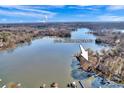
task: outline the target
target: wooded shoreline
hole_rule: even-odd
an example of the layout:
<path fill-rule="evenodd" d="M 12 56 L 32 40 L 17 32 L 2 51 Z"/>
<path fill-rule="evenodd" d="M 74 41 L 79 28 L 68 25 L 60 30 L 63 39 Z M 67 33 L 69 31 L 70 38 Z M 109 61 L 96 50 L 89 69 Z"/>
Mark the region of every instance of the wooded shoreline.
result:
<path fill-rule="evenodd" d="M 124 29 L 124 22 L 51 22 L 49 23 L 18 23 L 8 24 L 0 24 L 0 50 L 5 50 L 9 48 L 16 47 L 17 45 L 18 44 L 27 42 L 31 42 L 33 39 L 34 38 L 47 36 L 51 36 L 62 37 L 60 38 L 66 37 L 70 38 L 71 37 L 71 33 L 72 31 L 76 31 L 79 28 L 85 28 L 89 29 L 94 33 L 91 33 L 97 36 L 96 43 L 102 43 L 100 42 L 111 44 L 109 45 L 114 45 L 115 43 L 115 38 L 117 41 L 117 37 L 121 37 L 123 40 L 124 34 L 119 34 L 119 32 L 117 36 L 117 33 L 112 33 L 106 36 L 105 34 L 104 36 L 102 32 L 104 28 L 105 32 L 104 30 L 105 33 L 107 29 L 111 30 L 115 28 L 120 29 Z M 124 45 L 123 42 L 121 46 Z M 112 36 L 114 37 L 109 37 Z M 109 32 L 111 32 L 110 30 Z"/>
<path fill-rule="evenodd" d="M 97 32 L 99 31 L 90 32 L 90 34 L 94 34 L 96 37 L 96 43 L 101 44 L 106 44 L 111 47 L 108 48 L 110 49 L 102 49 L 102 50 L 98 52 L 99 51 L 94 52 L 93 50 L 89 49 L 88 48 L 89 56 L 89 60 L 87 61 L 82 57 L 80 53 L 77 55 L 76 56 L 76 57 L 80 62 L 81 67 L 80 68 L 86 71 L 90 72 L 94 72 L 100 76 L 101 76 L 117 83 L 119 83 L 124 84 L 124 48 L 123 44 L 124 46 L 124 40 L 123 42 L 124 36 L 123 38 L 124 34 L 124 33 L 120 32 L 118 32 L 115 30 L 104 30 L 106 31 Z"/>

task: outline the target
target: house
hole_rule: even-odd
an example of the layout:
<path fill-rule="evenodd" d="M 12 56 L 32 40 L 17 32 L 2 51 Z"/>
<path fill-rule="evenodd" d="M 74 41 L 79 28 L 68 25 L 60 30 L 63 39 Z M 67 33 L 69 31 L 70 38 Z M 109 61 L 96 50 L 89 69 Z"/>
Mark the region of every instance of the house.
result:
<path fill-rule="evenodd" d="M 121 43 L 120 42 L 120 39 L 118 39 L 114 42 L 117 44 Z"/>

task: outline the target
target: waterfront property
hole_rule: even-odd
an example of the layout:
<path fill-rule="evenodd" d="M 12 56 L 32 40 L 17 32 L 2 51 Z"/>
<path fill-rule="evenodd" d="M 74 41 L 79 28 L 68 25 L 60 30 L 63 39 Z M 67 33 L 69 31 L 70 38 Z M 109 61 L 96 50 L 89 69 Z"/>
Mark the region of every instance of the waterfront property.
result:
<path fill-rule="evenodd" d="M 54 87 L 59 84 L 59 87 L 67 87 L 67 82 L 74 82 L 72 81 L 78 82 L 79 80 L 83 80 L 83 78 L 89 77 L 92 75 L 84 73 L 82 70 L 91 72 L 96 70 L 96 67 L 100 71 L 99 75 L 101 75 L 106 74 L 105 79 L 106 77 L 108 78 L 109 69 L 106 69 L 107 65 L 111 66 L 112 65 L 113 65 L 111 71 L 122 76 L 124 75 L 124 71 L 121 71 L 122 67 L 123 60 L 120 61 L 120 57 L 124 55 L 121 51 L 121 55 L 117 56 L 120 51 L 122 48 L 123 43 L 121 43 L 121 47 L 117 48 L 118 51 L 111 49 L 113 50 L 107 51 L 103 51 L 99 56 L 99 51 L 103 49 L 104 48 L 108 49 L 108 47 L 105 47 L 99 44 L 99 45 L 95 42 L 97 35 L 93 34 L 88 34 L 88 33 L 91 29 L 88 23 L 84 27 L 83 29 L 80 22 L 76 28 L 71 28 L 72 24 L 75 27 L 74 23 L 72 23 L 67 26 L 65 26 L 67 33 L 65 31 L 63 35 L 63 29 L 61 29 L 60 33 L 56 31 L 59 29 L 53 29 L 55 25 L 56 24 L 49 24 L 53 26 L 51 31 L 51 26 L 46 29 L 46 28 L 42 29 L 42 32 L 34 30 L 30 32 L 29 30 L 25 32 L 25 30 L 21 32 L 16 32 L 14 29 L 13 32 L 7 31 L 2 31 L 0 34 L 1 37 L 0 42 L 1 49 L 0 56 L 0 77 L 3 81 L 4 82 L 0 83 L 1 88 L 4 84 L 8 84 L 8 82 L 21 82 L 22 87 L 40 87 L 42 83 L 43 84 L 54 86 Z M 83 59 L 81 62 L 80 67 L 75 67 L 79 69 L 77 70 L 72 70 L 71 66 L 72 62 L 73 56 L 75 53 L 79 52 L 79 47 L 80 43 L 82 43 L 82 46 L 86 48 L 90 56 L 89 57 L 90 63 Z M 91 42 L 67 42 L 65 41 L 78 40 L 83 40 L 85 39 L 94 40 Z M 117 75 L 113 75 L 113 73 L 109 74 L 110 79 L 108 80 L 112 80 L 116 78 L 116 80 L 120 80 Z M 58 42 L 56 43 L 55 41 L 60 39 L 65 42 Z M 116 43 L 120 44 L 121 40 L 120 39 L 120 43 L 117 38 L 115 38 L 118 42 Z M 99 62 L 102 62 L 106 64 L 99 64 Z M 100 55 L 105 56 L 101 59 Z M 52 84 L 52 82 L 57 82 L 57 85 L 56 83 Z M 98 86 L 95 82 L 95 86 L 97 86 L 98 88 Z M 3 49 L 4 44 L 6 47 Z M 115 64 L 117 60 L 118 62 L 119 63 Z M 61 28 L 61 25 L 57 26 Z M 96 31 L 96 29 L 92 29 L 92 30 Z M 17 36 L 23 36 L 19 38 Z M 13 47 L 7 47 L 9 46 L 7 45 L 11 46 Z M 115 63 L 110 63 L 113 61 Z M 97 26 L 93 26 L 93 28 L 95 27 Z M 16 40 L 14 39 L 16 36 Z M 48 87 L 50 86 L 46 86 L 44 87 Z M 15 87 L 15 84 L 11 84 L 14 85 Z M 47 32 L 44 31 L 49 31 Z M 107 57 L 109 56 L 110 58 Z"/>
<path fill-rule="evenodd" d="M 73 55 L 77 52 L 79 51 L 79 43 L 54 43 L 54 40 L 58 38 L 54 37 L 43 37 L 45 38 L 41 38 L 34 40 L 29 44 L 26 43 L 17 45 L 17 48 L 8 49 L 7 51 L 1 51 L 0 56 L 0 75 L 4 82 L 4 84 L 12 81 L 15 82 L 21 82 L 22 86 L 25 87 L 38 87 L 42 85 L 40 84 L 46 83 L 44 84 L 49 85 L 53 82 L 57 82 L 59 85 L 59 87 L 66 87 L 67 83 L 70 82 L 75 81 L 71 75 L 71 68 L 70 66 L 72 62 Z M 88 34 L 84 33 L 90 30 L 86 29 L 82 29 L 84 28 L 80 29 L 79 29 L 71 34 L 71 39 L 76 39 L 76 37 L 80 36 L 80 39 L 84 39 L 85 38 L 90 37 L 90 39 L 95 39 L 95 36 Z M 102 46 L 96 45 L 95 42 L 91 42 L 87 43 L 83 43 L 84 46 L 87 47 L 94 49 L 100 49 L 104 47 Z M 45 86 L 48 87 L 50 86 Z M 80 35 L 81 33 L 81 37 Z"/>

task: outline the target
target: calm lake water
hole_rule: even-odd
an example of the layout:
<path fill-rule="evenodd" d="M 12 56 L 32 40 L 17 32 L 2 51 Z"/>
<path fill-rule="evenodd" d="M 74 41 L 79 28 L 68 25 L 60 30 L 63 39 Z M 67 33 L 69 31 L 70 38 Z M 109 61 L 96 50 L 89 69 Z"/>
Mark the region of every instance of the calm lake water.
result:
<path fill-rule="evenodd" d="M 22 45 L 12 50 L 1 52 L 0 53 L 0 77 L 3 81 L 0 86 L 2 86 L 3 83 L 6 83 L 12 81 L 17 82 L 21 82 L 22 86 L 25 87 L 38 87 L 42 84 L 45 83 L 48 85 L 49 85 L 53 82 L 58 82 L 60 87 L 66 87 L 67 83 L 68 83 L 75 80 L 76 79 L 72 77 L 72 72 L 71 66 L 73 58 L 73 55 L 79 51 L 80 51 L 79 47 L 79 43 L 56 43 L 53 41 L 59 38 L 53 37 L 42 37 L 44 38 L 37 39 L 32 41 L 32 43 L 28 45 Z M 71 33 L 72 36 L 71 39 L 96 39 L 94 38 L 96 37 L 91 34 L 87 34 L 85 33 L 89 31 L 88 29 L 81 28 L 83 29 L 79 29 L 76 31 Z M 103 48 L 103 46 L 99 46 L 94 43 L 96 42 L 92 42 L 88 43 L 81 43 L 84 48 L 90 48 L 94 50 L 98 50 L 102 48 Z"/>

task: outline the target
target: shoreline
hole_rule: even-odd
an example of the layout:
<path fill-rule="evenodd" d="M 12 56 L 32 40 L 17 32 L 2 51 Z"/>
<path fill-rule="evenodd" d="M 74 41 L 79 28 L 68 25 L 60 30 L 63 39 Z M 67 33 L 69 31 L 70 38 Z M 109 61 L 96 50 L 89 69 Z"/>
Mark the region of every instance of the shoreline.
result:
<path fill-rule="evenodd" d="M 104 57 L 106 56 L 99 54 L 97 51 L 97 54 L 89 54 L 89 58 L 88 62 L 85 58 L 82 57 L 80 53 L 75 56 L 76 58 L 80 63 L 80 68 L 78 69 L 81 69 L 87 72 L 92 72 L 98 74 L 98 75 L 107 79 L 111 81 L 113 81 L 119 84 L 124 84 L 123 82 L 124 82 L 123 76 L 124 78 L 123 72 L 124 72 L 122 68 L 124 67 L 124 64 L 119 60 L 121 60 L 120 56 L 119 58 L 117 57 L 113 59 L 109 58 L 110 56 L 106 58 Z M 106 60 L 107 58 L 107 62 L 104 62 L 103 64 L 103 60 Z M 114 63 L 112 62 L 115 61 Z M 92 52 L 93 53 L 93 50 Z M 117 63 L 118 62 L 120 63 Z"/>
<path fill-rule="evenodd" d="M 96 52 L 94 56 L 94 52 L 91 53 L 90 51 L 91 55 L 90 59 L 91 59 L 93 60 L 89 62 L 87 66 L 87 64 L 83 64 L 83 62 L 80 64 L 82 64 L 82 68 L 85 67 L 86 72 L 88 68 L 88 71 L 92 71 L 93 69 L 93 71 L 104 72 L 102 71 L 106 68 L 102 68 L 103 67 L 105 66 L 106 67 L 107 64 L 110 65 L 112 64 L 107 63 L 105 64 L 98 65 L 98 63 L 97 65 L 98 61 L 103 62 L 103 64 L 105 60 L 106 62 L 110 60 L 113 61 L 113 60 L 118 61 L 116 59 L 120 60 L 118 58 L 118 54 L 120 50 L 119 49 L 115 50 L 117 49 L 109 51 L 108 50 L 102 51 L 102 53 L 101 54 L 97 53 Z M 41 36 L 43 35 L 39 34 L 40 33 L 42 32 L 38 31 L 38 34 L 36 30 L 34 33 L 33 31 L 33 35 L 32 34 L 32 32 L 26 32 L 29 36 L 29 38 L 31 34 L 31 42 L 33 37 L 33 39 L 39 37 L 41 35 Z M 60 31 L 53 33 L 55 31 L 51 31 L 51 30 L 46 33 L 47 29 L 46 31 L 43 31 L 42 34 L 46 35 L 45 36 L 49 35 L 47 36 L 58 35 L 59 34 L 56 34 L 54 33 L 57 33 Z M 25 39 L 21 39 L 20 37 L 21 43 L 28 43 L 27 38 L 27 36 Z M 17 36 L 21 36 L 21 34 L 23 38 L 23 34 L 25 38 L 25 32 L 20 34 Z M 114 67 L 114 65 L 119 65 L 118 68 L 120 65 L 121 63 L 117 64 L 115 64 L 112 66 Z M 16 44 L 20 44 L 20 42 L 18 43 L 14 43 Z M 13 33 L 16 34 L 21 32 L 16 32 L 18 33 Z M 60 32 L 62 35 L 64 33 Z M 33 36 L 34 34 L 36 34 L 36 36 Z M 111 69 L 111 70 L 116 71 L 112 69 L 114 68 Z M 26 39 L 27 42 L 25 42 Z M 121 54 L 120 58 L 122 56 Z M 111 57 L 111 59 L 108 58 Z M 108 77 L 108 76 L 109 75 L 105 76 Z M 10 42 L 11 44 L 11 39 Z M 119 70 L 118 71 L 120 74 Z M 59 35 L 62 36 L 60 34 Z M 108 74 L 107 72 L 106 74 Z M 102 75 L 101 73 L 100 75 Z M 91 63 L 93 64 L 90 64 Z M 97 70 L 96 69 L 97 67 Z M 98 70 L 100 70 L 100 71 L 99 71 Z"/>
<path fill-rule="evenodd" d="M 94 41 L 98 44 L 101 44 L 110 46 L 110 48 L 108 49 L 104 49 L 99 52 L 98 51 L 94 52 L 94 51 L 90 49 L 89 51 L 88 49 L 89 55 L 89 60 L 87 61 L 82 57 L 80 53 L 77 55 L 76 56 L 77 59 L 80 63 L 80 68 L 87 72 L 90 71 L 94 72 L 107 79 L 115 82 L 119 84 L 124 84 L 124 51 L 123 46 L 124 48 L 123 44 L 124 45 L 123 39 L 124 33 L 116 31 L 117 30 L 106 30 L 104 31 L 99 31 L 101 32 L 97 31 L 89 32 L 87 33 L 92 34 L 96 36 L 96 41 Z"/>

